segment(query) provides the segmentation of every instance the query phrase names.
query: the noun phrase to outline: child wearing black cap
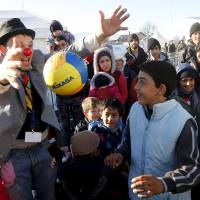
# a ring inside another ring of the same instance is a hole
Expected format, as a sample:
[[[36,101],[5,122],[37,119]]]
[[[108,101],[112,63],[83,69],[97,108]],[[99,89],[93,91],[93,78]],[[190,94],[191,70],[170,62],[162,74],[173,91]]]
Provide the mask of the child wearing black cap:
[[[65,37],[69,44],[69,45],[73,43],[75,41],[75,37],[72,33],[68,31],[64,31],[63,28],[62,24],[58,21],[57,20],[53,20],[50,25],[50,30],[51,34],[50,38],[53,38],[54,39],[59,36],[62,35]]]
[[[182,63],[184,64],[179,64],[177,67],[177,88],[174,96],[177,101],[180,102],[183,107],[184,108],[194,117],[197,123],[198,127],[200,127],[200,103],[199,84],[199,76],[197,71],[188,63]],[[198,185],[193,188],[191,193],[192,195],[192,200],[198,199],[200,193],[199,192],[200,185]],[[200,148],[200,129],[198,129],[198,145]]]
[[[182,105],[190,114],[194,116],[197,122],[197,124],[200,124],[200,113],[199,108],[200,110],[200,105],[199,82],[199,76],[196,70],[188,63],[182,63],[184,64],[179,64],[177,67],[177,87],[175,92],[174,95],[177,101],[179,101]]]
[[[149,38],[151,39],[148,39],[147,44],[148,53],[149,53],[148,61],[156,61],[154,60],[161,61],[165,61],[169,62],[169,60],[167,54],[163,52],[161,52],[161,47],[160,43],[157,39],[153,38]]]
[[[106,158],[105,163],[112,167],[117,167],[125,159],[129,156],[131,163],[129,175],[129,195],[131,200],[134,200],[143,197],[148,198],[157,195],[151,199],[156,199],[160,200],[165,199],[173,200],[178,199],[191,199],[190,189],[199,182],[199,157],[197,141],[197,132],[198,128],[194,119],[175,99],[169,100],[169,96],[176,87],[176,72],[174,66],[169,63],[161,61],[150,61],[141,66],[141,70],[138,76],[138,81],[136,85],[136,90],[138,97],[138,101],[132,106],[125,131],[125,137],[121,146],[118,148],[117,153],[113,154]]]
[[[190,28],[190,38],[189,43],[188,43],[186,48],[185,49],[184,53],[182,55],[182,60],[181,62],[183,63],[188,62],[192,63],[193,67],[196,68],[196,60],[197,62],[195,47],[196,49],[197,44],[200,43],[200,23],[198,22],[197,22],[193,24],[192,25]]]

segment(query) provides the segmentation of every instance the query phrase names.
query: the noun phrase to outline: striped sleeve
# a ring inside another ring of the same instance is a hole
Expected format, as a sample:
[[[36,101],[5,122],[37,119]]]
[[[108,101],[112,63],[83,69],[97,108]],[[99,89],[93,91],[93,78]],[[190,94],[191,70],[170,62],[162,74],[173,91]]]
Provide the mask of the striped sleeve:
[[[181,133],[176,146],[176,169],[165,174],[164,178],[163,176],[163,181],[166,183],[167,187],[167,191],[169,191],[173,193],[179,193],[184,192],[191,189],[194,185],[198,184],[200,180],[199,154],[198,144],[197,139],[198,133],[198,129],[196,125],[192,119],[189,119],[185,124],[185,125]]]

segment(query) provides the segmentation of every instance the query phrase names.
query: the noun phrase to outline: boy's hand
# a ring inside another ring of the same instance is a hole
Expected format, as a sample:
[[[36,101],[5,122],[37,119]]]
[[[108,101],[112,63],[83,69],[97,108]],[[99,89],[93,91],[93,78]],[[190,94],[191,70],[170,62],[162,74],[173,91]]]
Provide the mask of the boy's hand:
[[[5,57],[4,57],[0,67],[0,72],[1,70],[0,77],[0,83],[4,84],[8,84],[10,83],[14,88],[19,89],[19,84],[17,81],[17,80],[21,75],[21,73],[20,68],[25,67],[26,63],[23,62],[21,58],[22,58],[22,53],[23,53],[21,48],[11,48],[6,52]]]
[[[143,175],[132,179],[131,182],[132,182],[131,187],[132,188],[134,193],[138,195],[138,197],[143,198],[151,197],[151,196],[159,194],[163,192],[164,192],[164,187],[162,181],[156,177],[151,175]]]
[[[50,165],[51,168],[55,168],[57,163],[56,159],[53,157],[51,162]]]
[[[59,149],[62,151],[63,151],[64,155],[63,159],[62,157],[62,162],[66,162],[71,156],[71,152],[69,147],[68,146],[64,146]]]
[[[121,164],[123,160],[123,156],[119,153],[111,153],[110,155],[106,157],[104,161],[105,165],[106,165],[114,169],[120,165],[121,165]]]
[[[130,67],[133,63],[134,65],[134,59],[129,59],[127,62],[127,63]]]
[[[99,43],[100,44],[108,37],[115,34],[116,33],[121,30],[125,30],[129,29],[126,27],[122,27],[121,25],[129,16],[129,14],[127,14],[127,9],[121,9],[121,6],[117,6],[119,7],[114,11],[112,15],[109,19],[105,19],[105,15],[104,15],[103,11],[99,11],[101,19],[101,30],[99,34],[97,34],[97,40]]]

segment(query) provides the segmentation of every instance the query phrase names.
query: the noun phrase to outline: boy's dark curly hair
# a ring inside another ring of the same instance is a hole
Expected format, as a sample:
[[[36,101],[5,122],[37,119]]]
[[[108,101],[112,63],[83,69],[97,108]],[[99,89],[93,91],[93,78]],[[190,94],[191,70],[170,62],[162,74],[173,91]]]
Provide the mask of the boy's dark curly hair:
[[[107,98],[109,99],[105,99],[102,104],[102,106],[103,110],[109,107],[113,109],[117,109],[120,117],[121,115],[122,117],[123,110],[123,106],[119,100],[115,98]]]

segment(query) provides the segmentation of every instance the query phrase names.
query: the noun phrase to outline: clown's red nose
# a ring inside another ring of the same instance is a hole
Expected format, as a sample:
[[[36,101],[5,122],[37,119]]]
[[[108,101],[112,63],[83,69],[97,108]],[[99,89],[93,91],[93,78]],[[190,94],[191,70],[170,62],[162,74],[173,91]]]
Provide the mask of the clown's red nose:
[[[32,50],[29,48],[25,48],[23,51],[24,56],[29,57],[32,55]]]

